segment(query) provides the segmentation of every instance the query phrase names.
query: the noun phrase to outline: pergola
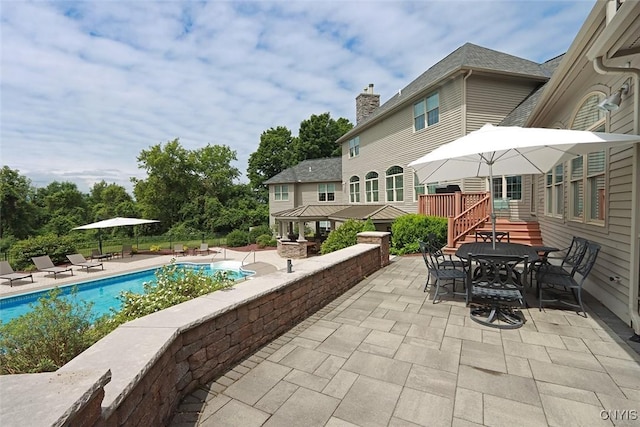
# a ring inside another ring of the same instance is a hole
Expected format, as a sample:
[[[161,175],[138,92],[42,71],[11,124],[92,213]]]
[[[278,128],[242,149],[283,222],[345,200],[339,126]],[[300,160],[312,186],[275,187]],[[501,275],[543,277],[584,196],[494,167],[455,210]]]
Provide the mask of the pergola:
[[[306,222],[316,222],[316,235],[320,234],[320,221],[326,221],[330,223],[330,230],[336,229],[336,223],[342,223],[349,219],[355,219],[364,220],[371,219],[374,224],[390,224],[397,218],[408,213],[400,209],[390,205],[375,205],[363,204],[361,205],[305,205],[290,209],[277,212],[272,214],[278,226],[278,238],[282,238],[287,235],[293,233],[294,225],[297,224],[298,228],[298,236],[297,241],[305,241],[304,230]]]

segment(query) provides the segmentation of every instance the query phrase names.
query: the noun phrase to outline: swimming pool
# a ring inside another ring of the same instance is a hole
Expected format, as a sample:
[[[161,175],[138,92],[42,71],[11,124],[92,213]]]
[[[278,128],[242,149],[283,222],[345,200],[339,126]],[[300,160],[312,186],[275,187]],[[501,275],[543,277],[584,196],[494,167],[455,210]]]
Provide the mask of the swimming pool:
[[[143,293],[143,283],[151,281],[155,278],[154,274],[160,267],[89,281],[67,285],[59,287],[63,295],[70,295],[74,287],[78,289],[75,298],[81,301],[93,302],[92,313],[97,317],[110,312],[111,308],[118,309],[122,305],[118,297],[122,291],[131,291],[137,293]],[[10,297],[0,298],[0,321],[5,322],[24,314],[31,310],[30,304],[36,303],[39,298],[46,296],[51,289],[45,289]],[[176,264],[181,267],[196,269],[201,269],[209,274],[213,274],[217,271],[228,271],[230,278],[238,280],[254,274],[254,272],[242,269],[238,263],[225,261],[209,264],[181,263]]]

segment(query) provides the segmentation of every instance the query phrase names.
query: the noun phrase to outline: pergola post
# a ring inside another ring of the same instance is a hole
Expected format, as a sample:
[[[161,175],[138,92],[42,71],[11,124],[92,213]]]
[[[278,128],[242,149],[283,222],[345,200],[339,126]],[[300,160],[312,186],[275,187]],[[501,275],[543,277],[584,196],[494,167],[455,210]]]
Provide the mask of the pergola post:
[[[305,230],[305,222],[299,220],[298,223],[299,234],[297,239],[299,242],[304,241],[306,241],[305,238],[304,234]]]

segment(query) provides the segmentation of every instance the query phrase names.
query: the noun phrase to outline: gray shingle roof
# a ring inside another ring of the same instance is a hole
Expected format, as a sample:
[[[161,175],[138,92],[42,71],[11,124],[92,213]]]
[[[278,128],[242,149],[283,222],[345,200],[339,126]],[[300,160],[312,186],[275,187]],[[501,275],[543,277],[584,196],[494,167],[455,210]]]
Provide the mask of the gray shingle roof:
[[[265,184],[296,183],[299,182],[329,182],[342,180],[342,161],[341,157],[305,160],[292,167],[285,170],[265,181]]]
[[[445,77],[459,71],[470,69],[525,76],[545,81],[550,77],[551,73],[541,64],[511,55],[475,45],[470,43],[466,43],[430,68],[378,108],[368,117],[339,139],[341,143],[359,132],[375,119],[384,115],[391,110],[409,101],[412,97],[433,85]]]
[[[538,102],[547,83],[541,85],[536,89],[519,105],[500,122],[498,126],[525,126],[528,119]],[[561,55],[540,65],[549,73],[552,74],[560,63],[564,55]]]

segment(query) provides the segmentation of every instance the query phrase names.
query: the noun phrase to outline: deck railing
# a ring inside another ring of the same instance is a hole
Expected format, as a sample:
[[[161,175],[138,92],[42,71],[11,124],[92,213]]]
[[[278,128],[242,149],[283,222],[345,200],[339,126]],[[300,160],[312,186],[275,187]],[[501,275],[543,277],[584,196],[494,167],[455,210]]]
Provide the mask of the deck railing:
[[[451,217],[455,217],[480,201],[487,195],[487,192],[463,193],[459,191],[454,193],[428,194],[419,196],[418,205],[419,212],[428,216]]]
[[[448,217],[448,238],[447,247],[453,248],[462,237],[479,226],[489,219],[490,212],[490,193],[486,192],[466,193],[457,192],[451,193],[420,195],[418,202],[419,213],[431,216]]]

